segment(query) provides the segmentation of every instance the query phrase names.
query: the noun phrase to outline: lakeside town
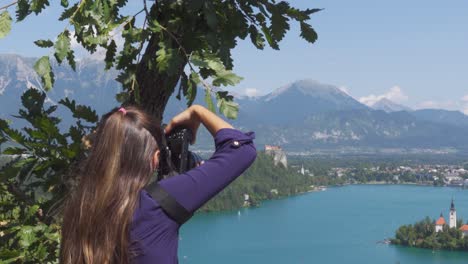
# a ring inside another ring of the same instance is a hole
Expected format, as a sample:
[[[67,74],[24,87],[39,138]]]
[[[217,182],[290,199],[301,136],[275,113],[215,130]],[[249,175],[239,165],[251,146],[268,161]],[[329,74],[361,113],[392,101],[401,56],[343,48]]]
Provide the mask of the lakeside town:
[[[322,160],[312,157],[300,160],[287,158],[291,155],[283,150],[280,146],[266,145],[264,149],[265,153],[273,157],[275,166],[281,165],[305,176],[324,179],[323,185],[367,183],[391,183],[395,184],[412,183],[426,185],[461,187],[468,187],[468,163],[452,164],[443,164],[439,163],[431,164],[419,164],[417,161],[410,164],[401,165],[405,162],[395,160],[392,162],[381,162],[371,161],[364,159],[353,161],[348,160],[345,158],[335,161],[328,161],[324,164]],[[348,163],[348,165],[341,165]]]
[[[384,167],[376,166],[360,168],[349,167],[345,168],[333,168],[329,171],[328,176],[335,176],[339,178],[346,176],[349,178],[358,178],[366,175],[376,175],[376,181],[384,181],[398,184],[399,183],[411,182],[428,185],[462,187],[468,187],[468,171],[465,167],[458,165],[425,165],[401,166],[388,166]]]

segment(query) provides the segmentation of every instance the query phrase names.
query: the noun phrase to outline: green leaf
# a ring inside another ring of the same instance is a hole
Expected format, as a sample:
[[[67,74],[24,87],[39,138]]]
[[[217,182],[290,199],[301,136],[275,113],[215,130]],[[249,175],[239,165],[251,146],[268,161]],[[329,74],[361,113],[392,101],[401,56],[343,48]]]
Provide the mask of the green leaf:
[[[126,102],[130,99],[128,93],[124,91],[125,92],[117,93],[115,97],[118,102],[122,104]]]
[[[76,64],[74,55],[74,51],[72,50],[71,49],[67,56],[67,59],[68,63],[73,70],[76,71]]]
[[[35,44],[40,47],[44,48],[48,48],[53,46],[55,44],[50,40],[37,40],[33,42],[35,43]]]
[[[22,133],[17,130],[13,129],[8,129],[4,131],[13,141],[22,145],[26,142],[26,138],[25,137]]]
[[[199,82],[199,78],[197,74],[195,73],[191,73],[187,83],[187,91],[186,96],[187,102],[187,106],[191,106],[196,97],[197,91],[197,85]]]
[[[26,217],[29,218],[35,215],[39,208],[39,205],[34,205],[27,208]],[[34,228],[42,227],[41,226],[41,225],[39,225]]]
[[[115,41],[112,39],[110,43],[107,47],[107,49],[105,59],[105,65],[106,63],[105,69],[107,70],[111,68],[112,68],[117,48]]]
[[[18,234],[19,238],[19,243],[23,248],[27,248],[28,247],[36,241],[38,240],[34,231],[34,227],[30,226],[22,226]]]
[[[301,22],[300,24],[301,32],[300,36],[310,43],[314,43],[317,40],[318,36],[314,29],[308,24],[304,22]]]
[[[188,83],[188,78],[185,72],[182,72],[181,76],[180,81],[178,92],[177,96],[176,94],[176,99],[181,100],[181,90],[183,93],[185,97],[187,95]]]
[[[42,140],[46,140],[48,139],[48,135],[42,131],[38,130],[34,130],[29,128],[25,128],[25,130],[30,136],[32,138],[38,140],[36,139]]]
[[[207,24],[211,30],[215,31],[217,28],[218,20],[216,14],[216,10],[213,10],[213,7],[211,1],[206,1],[205,4],[205,8],[203,13],[205,17]]]
[[[10,147],[6,149],[5,149],[2,154],[9,155],[16,155],[23,154],[27,151],[23,148],[17,147]]]
[[[49,6],[49,1],[47,0],[32,0],[30,6],[30,10],[34,12],[36,15],[43,11],[43,8],[44,10],[46,6]]]
[[[203,68],[207,68],[213,70],[214,72],[218,72],[225,71],[225,69],[224,65],[219,57],[214,54],[211,54],[207,53],[209,54],[198,55],[196,54],[192,55],[191,60],[192,64],[193,64],[198,67]]]
[[[207,69],[211,70],[210,74],[213,78],[213,85],[215,86],[226,85],[224,86],[230,85],[234,85],[240,82],[243,78],[238,76],[231,71],[227,70],[221,60],[217,55],[213,54],[204,54],[201,56],[194,54],[191,59],[191,63],[201,69],[200,73],[203,73],[203,69]]]
[[[207,105],[207,108],[214,113],[216,113],[216,111],[211,94],[211,89],[205,88],[205,101]]]
[[[37,116],[41,114],[41,112],[46,96],[46,94],[37,90],[38,89],[29,89],[25,91],[21,97],[21,101],[23,106],[29,111],[29,113]]]
[[[303,11],[305,14],[310,15],[312,14],[323,10],[322,8],[316,8],[312,9],[307,9]]]
[[[150,32],[157,33],[161,32],[162,28],[163,28],[157,20],[158,19],[152,19],[148,24],[148,28],[152,31]]]
[[[2,149],[1,146],[2,144],[8,141],[5,137],[0,134],[0,149]]]
[[[98,116],[95,110],[94,111],[91,107],[82,105],[77,105],[76,108],[75,113],[74,111],[73,115],[75,118],[79,118],[91,123],[94,123],[98,121]]]
[[[272,35],[271,35],[270,31],[267,27],[263,26],[262,27],[262,31],[267,41],[271,48],[276,49],[274,50],[279,50],[279,47],[277,41],[273,39]]]
[[[58,107],[58,105],[53,105],[49,107],[45,112],[45,113],[49,115],[55,111],[56,111],[56,110]]]
[[[12,19],[8,11],[6,10],[0,14],[0,39],[5,37],[11,30],[11,25]]]
[[[16,8],[16,18],[17,22],[24,20],[31,12],[29,9],[30,5],[28,0],[18,0]]]
[[[53,74],[48,56],[43,56],[35,63],[34,68],[37,74],[41,77],[41,81],[43,85],[45,90],[48,91],[53,87],[54,81],[54,74]]]
[[[43,117],[38,117],[35,119],[34,126],[35,127],[40,130],[48,134],[50,138],[51,137],[57,137],[55,136],[59,135],[59,130],[52,121],[52,120],[45,116],[41,116]]]
[[[256,47],[259,49],[263,49],[265,45],[265,40],[262,34],[258,32],[257,28],[253,25],[252,24],[249,28],[249,31],[251,40],[255,47]]]
[[[67,6],[68,8],[69,4],[68,0],[61,0],[61,5],[66,8]]]
[[[80,2],[79,2],[77,3],[76,3],[71,7],[67,9],[64,10],[64,11],[59,18],[60,21],[62,21],[69,18],[74,14],[77,9]]]
[[[214,76],[213,85],[215,86],[219,86],[223,85],[226,86],[230,85],[233,86],[239,83],[243,78],[237,75],[230,71],[224,70],[226,71],[219,72],[218,71],[216,76]]]
[[[96,111],[92,109],[88,106],[80,105],[76,105],[76,104],[75,100],[71,100],[68,98],[63,98],[65,99],[61,99],[58,103],[63,105],[69,109],[72,113],[74,118],[77,118],[82,119],[88,122],[93,123],[97,122],[98,118]]]
[[[304,21],[310,19],[310,15],[317,12],[321,11],[323,9],[312,9],[300,10],[292,7],[287,10],[287,14],[292,18],[293,18],[298,21]]]
[[[283,39],[284,36],[287,31],[290,28],[288,22],[288,18],[280,13],[278,12],[273,12],[271,18],[271,26],[270,28],[272,37],[274,38],[276,42],[278,42]]]
[[[140,98],[139,87],[138,83],[136,79],[135,68],[131,67],[131,66],[136,66],[132,64],[129,68],[129,66],[127,66],[125,71],[121,71],[117,77],[116,80],[121,83],[124,89],[123,88],[124,91],[120,94],[124,97],[123,92],[127,93],[129,94],[124,96],[128,99],[129,98],[130,98],[134,99],[137,103],[141,102]]]
[[[3,264],[14,263],[20,259],[25,257],[22,255],[20,250],[16,249],[12,250],[7,248],[2,248],[0,251],[0,258],[2,261],[1,263]]]
[[[224,91],[220,92],[216,92],[218,93],[216,94],[218,103],[217,104],[218,107],[220,112],[225,116],[230,119],[236,119],[238,114],[238,104],[233,101],[233,96],[229,95],[228,96],[228,92]]]
[[[179,70],[184,62],[178,51],[178,49],[169,48],[168,49],[164,43],[160,43],[160,48],[156,53],[156,60],[158,68],[159,73],[165,73],[170,76],[175,75],[179,73]]]
[[[71,42],[69,34],[70,34],[68,30],[65,30],[65,31],[59,34],[54,46],[55,50],[55,54],[54,52],[55,57],[59,63],[59,64],[62,63],[63,59],[65,59],[70,51],[71,47]]]
[[[37,159],[30,157],[26,158],[21,158],[18,160],[13,164],[11,165],[15,168],[23,169],[27,166],[31,166],[29,165],[33,164],[37,162]]]
[[[14,167],[12,166],[15,161],[12,161],[14,162],[8,164],[1,168],[0,173],[0,181],[5,182],[8,180],[12,179],[16,179],[20,168]],[[17,159],[19,159],[18,157]]]

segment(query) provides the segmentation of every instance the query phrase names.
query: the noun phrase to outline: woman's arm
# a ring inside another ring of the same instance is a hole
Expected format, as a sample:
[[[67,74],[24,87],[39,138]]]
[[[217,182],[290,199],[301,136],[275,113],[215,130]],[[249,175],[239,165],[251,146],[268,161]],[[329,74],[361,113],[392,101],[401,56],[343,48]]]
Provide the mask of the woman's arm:
[[[225,121],[209,110],[199,105],[193,105],[184,111],[173,118],[171,120],[165,129],[165,133],[169,134],[175,126],[184,126],[188,128],[193,132],[194,138],[192,145],[195,141],[196,135],[201,122],[204,125],[214,138],[218,130],[225,128],[233,128],[230,124]]]
[[[197,120],[189,121],[187,118],[196,112],[195,118],[199,118],[199,122],[203,123],[214,136],[216,150],[212,157],[199,166],[182,174],[160,181],[160,185],[183,206],[188,210],[193,212],[199,208],[245,171],[253,162],[256,156],[256,150],[252,140],[256,137],[253,132],[245,133],[232,128],[232,126],[208,110],[200,106],[195,106],[192,113],[182,113],[175,117],[171,122],[173,125],[166,133],[176,125],[182,124],[189,127],[197,127]]]

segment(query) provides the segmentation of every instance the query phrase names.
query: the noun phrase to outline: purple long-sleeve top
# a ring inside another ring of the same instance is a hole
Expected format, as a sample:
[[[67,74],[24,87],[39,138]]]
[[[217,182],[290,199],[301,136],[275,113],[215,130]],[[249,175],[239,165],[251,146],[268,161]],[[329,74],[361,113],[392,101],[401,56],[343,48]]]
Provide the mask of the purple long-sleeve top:
[[[256,135],[252,132],[244,133],[236,129],[224,128],[218,131],[214,138],[216,150],[212,157],[201,165],[182,174],[159,181],[160,186],[164,189],[186,209],[191,212],[195,211],[223,189],[247,169],[254,162],[256,155],[256,151],[253,141]],[[140,191],[138,203],[134,213],[130,229],[130,236],[132,241],[131,250],[138,254],[133,259],[133,263],[142,264],[152,263],[165,264],[178,263],[177,253],[178,243],[178,234],[180,225],[168,216],[145,189]]]

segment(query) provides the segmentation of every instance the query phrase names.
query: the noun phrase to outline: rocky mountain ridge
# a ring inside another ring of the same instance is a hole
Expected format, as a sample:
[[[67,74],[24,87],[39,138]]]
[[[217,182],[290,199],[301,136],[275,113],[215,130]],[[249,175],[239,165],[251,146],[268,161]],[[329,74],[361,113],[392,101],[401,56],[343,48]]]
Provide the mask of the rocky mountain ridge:
[[[422,148],[437,149],[441,148],[460,149],[468,148],[468,117],[460,112],[435,109],[410,111],[406,110],[397,111],[376,110],[359,102],[335,86],[311,80],[299,80],[277,89],[267,95],[254,98],[238,98],[236,102],[240,103],[239,118],[233,122],[237,128],[256,131],[257,137],[256,143],[261,149],[265,145],[279,145],[288,151],[308,151],[318,148],[336,149],[349,148]],[[56,78],[56,87],[48,93],[48,103],[53,103],[66,96],[76,99],[78,103],[92,105],[100,114],[119,104],[114,96],[120,89],[119,84],[114,79],[118,73],[114,70],[104,71],[102,63],[84,60],[79,62],[76,73],[67,66],[54,66]],[[23,91],[29,87],[41,88],[33,69],[34,59],[13,55],[0,55],[0,117],[4,118],[16,113],[20,103],[19,98]],[[166,120],[186,107],[185,102],[171,98],[165,112]],[[198,138],[202,146],[212,141],[206,132]],[[194,103],[204,104],[203,98],[199,96]]]

